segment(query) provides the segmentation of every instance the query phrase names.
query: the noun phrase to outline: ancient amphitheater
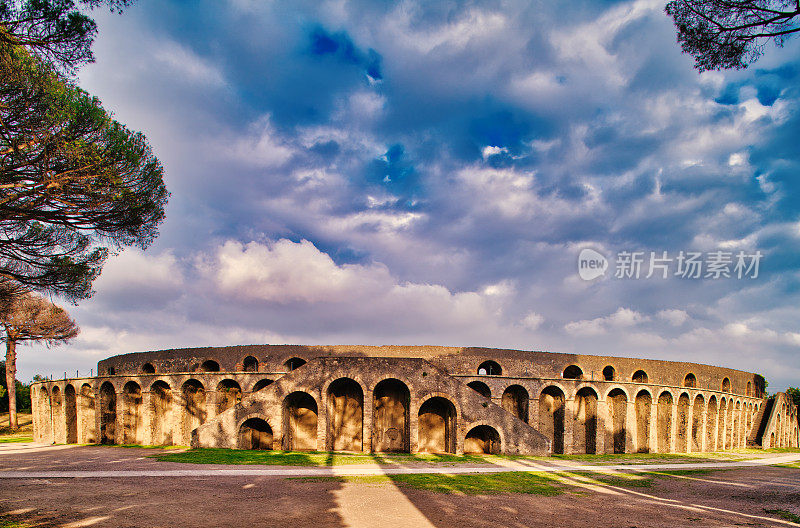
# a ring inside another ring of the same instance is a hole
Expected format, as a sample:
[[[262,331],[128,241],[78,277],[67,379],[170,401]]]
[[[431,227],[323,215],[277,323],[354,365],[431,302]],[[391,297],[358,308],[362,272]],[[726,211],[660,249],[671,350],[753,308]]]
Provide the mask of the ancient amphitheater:
[[[572,453],[685,452],[724,450],[747,446],[775,447],[798,446],[798,409],[783,392],[768,398],[764,395],[764,379],[757,374],[692,363],[495,349],[416,346],[322,346],[256,345],[219,348],[194,348],[126,354],[99,361],[96,377],[43,381],[33,386],[35,440],[43,442],[140,444],[257,449],[527,454]]]

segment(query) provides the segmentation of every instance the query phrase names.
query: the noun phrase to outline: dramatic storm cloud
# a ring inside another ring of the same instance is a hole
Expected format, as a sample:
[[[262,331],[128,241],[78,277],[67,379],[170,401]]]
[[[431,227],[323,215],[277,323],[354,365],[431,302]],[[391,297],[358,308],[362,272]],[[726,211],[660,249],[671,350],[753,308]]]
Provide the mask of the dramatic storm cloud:
[[[80,82],[130,127],[145,132],[164,165],[172,197],[160,238],[145,252],[128,250],[110,260],[96,283],[96,296],[71,310],[84,331],[71,346],[21,349],[21,377],[89,370],[97,360],[112,354],[171,347],[257,343],[331,343],[476,345],[696,361],[761,372],[777,390],[800,380],[800,147],[800,40],[770,51],[748,70],[698,74],[680,50],[662,1],[580,2],[260,2],[235,0],[225,3],[139,2],[120,16],[98,12],[97,63],[81,70]],[[676,277],[679,252],[728,253],[730,277]],[[605,275],[587,282],[578,276],[578,253],[589,247],[609,259]],[[616,278],[619,252],[641,252],[644,257],[640,277]],[[738,252],[762,254],[758,270],[736,276]],[[657,267],[648,279],[651,252],[671,259],[666,279]]]

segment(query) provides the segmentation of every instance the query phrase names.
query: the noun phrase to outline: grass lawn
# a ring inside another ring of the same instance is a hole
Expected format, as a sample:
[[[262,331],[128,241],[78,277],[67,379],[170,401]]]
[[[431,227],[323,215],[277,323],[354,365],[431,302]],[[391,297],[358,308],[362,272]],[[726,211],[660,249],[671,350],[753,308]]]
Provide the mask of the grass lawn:
[[[370,454],[352,453],[260,451],[203,448],[152,455],[160,461],[205,464],[315,466],[329,466],[373,463],[391,465],[399,465],[413,463],[451,464],[468,463],[478,463],[495,464],[505,460],[554,461],[571,461],[601,465],[606,464],[640,464],[666,462],[691,462],[738,459],[742,457],[725,453],[665,454],[644,454],[558,455],[547,457],[513,456],[499,455],[407,454]]]
[[[29,413],[18,413],[18,421],[20,428],[16,431],[12,432],[9,427],[9,413],[2,413],[0,416],[0,443],[19,442],[31,442],[33,439],[33,434],[32,415]]]

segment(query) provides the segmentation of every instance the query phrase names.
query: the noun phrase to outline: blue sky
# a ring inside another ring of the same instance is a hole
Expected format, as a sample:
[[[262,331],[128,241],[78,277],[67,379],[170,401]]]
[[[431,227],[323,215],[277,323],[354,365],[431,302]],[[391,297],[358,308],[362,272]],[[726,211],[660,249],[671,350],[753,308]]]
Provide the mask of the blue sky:
[[[79,82],[130,128],[144,132],[164,165],[171,197],[159,239],[145,252],[127,250],[110,260],[95,285],[96,296],[71,309],[83,332],[70,346],[21,348],[20,375],[87,373],[99,359],[118,353],[173,347],[257,343],[336,343],[472,345],[693,361],[761,372],[776,390],[800,383],[800,147],[800,44],[796,38],[743,71],[696,73],[692,58],[681,54],[661,1],[586,2],[264,2],[233,0],[226,2],[139,2],[120,16],[97,11],[100,33],[94,48],[98,62],[81,70]],[[614,278],[615,257],[620,251],[666,252],[673,258],[681,251],[763,253],[757,279]],[[577,274],[578,252],[588,246],[610,258],[607,276],[584,282]]]

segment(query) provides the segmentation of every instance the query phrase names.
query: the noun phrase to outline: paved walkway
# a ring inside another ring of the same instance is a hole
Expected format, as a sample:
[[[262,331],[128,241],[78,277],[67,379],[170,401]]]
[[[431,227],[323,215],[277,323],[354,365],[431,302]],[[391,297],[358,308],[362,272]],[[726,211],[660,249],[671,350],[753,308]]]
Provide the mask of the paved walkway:
[[[157,477],[220,477],[243,476],[278,477],[365,476],[410,474],[458,474],[514,472],[587,472],[628,471],[636,472],[741,468],[790,463],[800,461],[800,452],[781,455],[771,455],[740,461],[723,461],[690,463],[612,464],[605,465],[499,459],[490,464],[405,466],[397,465],[357,464],[325,467],[289,466],[263,466],[217,467],[177,469],[93,470],[24,470],[0,469],[0,479],[84,478]],[[69,448],[69,446],[43,446],[34,444],[0,445],[0,456],[43,451],[47,452]]]

